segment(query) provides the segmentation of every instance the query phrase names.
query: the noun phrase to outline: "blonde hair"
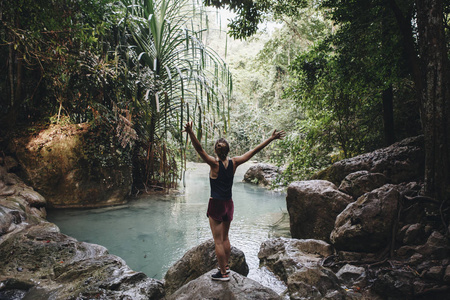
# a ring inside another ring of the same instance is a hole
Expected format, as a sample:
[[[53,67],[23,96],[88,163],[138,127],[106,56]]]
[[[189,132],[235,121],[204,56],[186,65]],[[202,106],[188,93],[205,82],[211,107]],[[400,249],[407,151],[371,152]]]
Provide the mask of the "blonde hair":
[[[229,151],[229,145],[225,138],[221,138],[217,140],[215,144],[215,152],[219,158],[219,159],[223,161],[224,160],[227,158]]]

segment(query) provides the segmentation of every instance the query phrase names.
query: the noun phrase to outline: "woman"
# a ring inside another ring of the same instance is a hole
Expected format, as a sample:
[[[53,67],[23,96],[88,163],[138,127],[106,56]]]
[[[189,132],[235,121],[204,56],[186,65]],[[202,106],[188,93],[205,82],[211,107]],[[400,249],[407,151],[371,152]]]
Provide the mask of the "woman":
[[[285,135],[285,131],[274,131],[270,137],[253,149],[247,152],[241,156],[237,156],[230,159],[228,156],[229,148],[228,142],[222,138],[216,141],[215,146],[215,153],[218,157],[213,157],[207,154],[196,137],[192,129],[192,122],[188,122],[185,126],[185,130],[190,137],[193,146],[204,162],[210,166],[210,177],[211,197],[209,201],[207,213],[215,245],[215,251],[219,266],[219,271],[211,276],[213,280],[225,281],[229,281],[229,271],[228,262],[230,257],[231,249],[230,242],[228,238],[228,234],[231,222],[233,218],[234,206],[232,198],[232,187],[234,174],[238,166],[246,162],[275,139],[282,139]]]

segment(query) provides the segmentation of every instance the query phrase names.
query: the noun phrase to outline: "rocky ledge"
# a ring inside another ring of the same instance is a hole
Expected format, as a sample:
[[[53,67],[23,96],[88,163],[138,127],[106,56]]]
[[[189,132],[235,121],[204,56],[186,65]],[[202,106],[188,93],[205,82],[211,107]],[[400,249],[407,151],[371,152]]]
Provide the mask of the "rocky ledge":
[[[56,225],[46,221],[45,199],[31,188],[26,186],[16,175],[7,171],[16,164],[8,157],[0,162],[0,299],[160,299],[164,297],[163,282],[147,277],[144,273],[132,271],[121,258],[109,254],[106,248],[98,245],[82,242],[61,233]]]

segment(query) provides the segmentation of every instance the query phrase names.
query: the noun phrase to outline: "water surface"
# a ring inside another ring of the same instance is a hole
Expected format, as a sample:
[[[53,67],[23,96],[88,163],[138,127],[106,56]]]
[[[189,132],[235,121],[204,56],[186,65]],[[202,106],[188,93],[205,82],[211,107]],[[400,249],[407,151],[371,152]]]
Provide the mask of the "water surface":
[[[205,164],[189,163],[184,182],[186,186],[181,183],[179,193],[164,195],[150,195],[131,201],[126,205],[115,207],[96,209],[66,209],[49,211],[48,220],[58,225],[62,232],[81,241],[103,245],[113,254],[122,257],[133,270],[143,272],[150,277],[162,279],[170,266],[179,259],[191,248],[212,237],[206,213],[209,196],[209,181],[208,177],[209,167]],[[249,277],[281,293],[286,287],[264,268],[260,269],[257,256],[261,243],[270,237],[289,234],[286,230],[286,209],[285,194],[272,191],[242,182],[243,175],[250,164],[245,164],[237,169],[233,191],[233,198],[235,206],[234,218],[229,232],[231,244],[244,252],[250,270]]]

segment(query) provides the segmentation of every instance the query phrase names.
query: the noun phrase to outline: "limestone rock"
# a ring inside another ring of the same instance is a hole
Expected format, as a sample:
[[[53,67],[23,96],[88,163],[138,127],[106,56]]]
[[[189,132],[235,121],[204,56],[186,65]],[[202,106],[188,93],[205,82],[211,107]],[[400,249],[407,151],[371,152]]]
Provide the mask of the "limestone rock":
[[[362,267],[358,267],[353,265],[347,264],[346,263],[336,274],[336,276],[341,280],[347,282],[352,283],[360,279],[365,275],[365,269]]]
[[[356,199],[365,193],[373,190],[382,186],[388,182],[384,174],[378,173],[371,173],[367,171],[359,171],[350,174],[346,176],[339,186],[339,190],[351,196]]]
[[[27,180],[47,201],[49,207],[97,207],[124,204],[126,197],[131,193],[132,174],[131,154],[119,147],[113,139],[102,133],[102,127],[93,128],[88,124],[74,124],[65,126],[53,125],[32,136],[18,136],[9,143],[9,151],[13,152],[19,161],[22,171],[19,175]]]
[[[290,222],[291,234],[293,238],[308,239],[308,238],[329,241],[330,234],[334,227],[336,217],[345,209],[347,205],[353,201],[352,197],[338,190],[334,184],[330,182],[321,180],[306,181],[294,182],[289,185],[286,198],[287,208],[290,218]]]
[[[364,154],[351,158],[339,161],[328,168],[314,175],[312,179],[319,179],[328,180],[338,185],[348,174],[359,171],[364,170],[374,173],[382,173],[388,178],[390,182],[395,184],[412,181],[423,178],[424,170],[424,158],[423,135],[417,137],[407,138],[388,147],[376,150],[372,152]]]
[[[335,227],[331,234],[330,239],[334,246],[339,250],[369,252],[376,251],[388,244],[392,235],[392,226],[397,214],[397,209],[399,198],[399,194],[394,185],[387,184],[382,187],[360,197],[357,201],[350,204],[336,219]]]
[[[210,239],[195,247],[186,252],[183,257],[170,267],[165,276],[165,288],[168,295],[172,293],[190,281],[199,277],[212,269],[217,267],[218,265],[215,253],[214,241]],[[243,252],[235,247],[231,246],[230,265],[230,269],[239,273],[245,276],[248,274],[249,270],[248,266],[245,260],[245,256]]]
[[[264,186],[270,186],[271,184],[277,177],[280,173],[280,169],[278,167],[274,166],[264,163],[258,163],[258,164],[251,166],[247,171],[244,176],[243,182],[254,183]]]
[[[145,274],[132,271],[121,258],[109,254],[105,248],[98,245],[80,242],[61,233],[55,224],[44,222],[40,224],[28,227],[2,241],[0,245],[0,274],[2,290],[6,292],[23,294],[26,299],[84,299],[88,298],[111,299],[162,299],[164,295],[163,284],[155,279],[148,278]],[[19,284],[10,283],[15,282]]]
[[[320,262],[323,258],[332,254],[332,249],[330,245],[323,241],[309,239],[307,240],[302,240],[282,238],[267,240],[262,244],[258,256],[262,265],[264,265],[287,284],[290,299],[343,299],[345,296],[345,291],[341,288],[341,284],[335,274],[330,270],[321,266]]]
[[[170,300],[195,300],[212,299],[229,300],[233,299],[252,300],[258,300],[262,299],[269,300],[281,299],[279,295],[273,291],[250,279],[232,271],[230,274],[230,281],[226,282],[219,282],[211,280],[211,275],[218,270],[212,270],[183,286],[170,296],[165,299]]]

